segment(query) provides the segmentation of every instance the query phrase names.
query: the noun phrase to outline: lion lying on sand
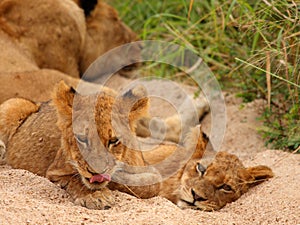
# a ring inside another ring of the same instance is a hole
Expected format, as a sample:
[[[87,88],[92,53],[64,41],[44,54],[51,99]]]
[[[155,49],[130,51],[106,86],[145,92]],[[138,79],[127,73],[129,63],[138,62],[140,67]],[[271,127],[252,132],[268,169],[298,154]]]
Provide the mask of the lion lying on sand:
[[[101,1],[95,1],[83,0],[79,2],[70,0],[24,0],[20,1],[16,0],[0,0],[0,73],[34,71],[45,68],[52,69],[62,72],[70,76],[79,78],[85,71],[90,64],[107,51],[117,46],[137,40],[136,34],[131,30],[120,20],[116,11],[109,5]],[[85,16],[86,8],[81,9],[77,4],[85,6],[87,2],[94,3],[89,5],[89,13]]]
[[[207,169],[202,166],[200,162],[208,140],[199,127],[193,128],[187,137],[183,146],[164,142],[154,146],[150,151],[137,151],[124,144],[127,135],[134,135],[137,119],[147,115],[148,103],[147,93],[142,86],[135,87],[117,98],[113,91],[106,89],[96,95],[90,95],[86,96],[76,93],[74,89],[68,86],[64,82],[60,82],[54,90],[52,101],[39,104],[20,98],[11,99],[3,103],[0,107],[0,138],[6,146],[6,162],[15,168],[21,168],[46,177],[68,191],[74,199],[75,203],[93,209],[104,209],[110,207],[114,204],[114,200],[111,196],[110,189],[123,191],[142,198],[148,198],[159,195],[168,199],[183,208],[198,208],[204,210],[216,210],[235,200],[248,190],[248,188],[273,176],[271,169],[265,166],[245,168],[236,156],[224,152],[218,153],[213,163],[209,165]],[[124,164],[131,166],[153,166],[159,173],[155,174],[147,172],[135,173],[127,168]],[[130,186],[112,181],[118,176],[130,180],[140,180],[144,186]],[[112,117],[120,124],[127,120],[130,129],[129,133],[114,130]],[[158,180],[152,184],[148,183],[154,178]],[[165,174],[169,175],[162,179],[158,179]],[[170,159],[166,165],[165,159]]]
[[[101,0],[96,1],[86,0],[73,0],[84,10],[86,18],[86,32],[84,48],[81,55],[80,70],[82,75],[92,63],[100,56],[112,49],[127,43],[133,42],[137,40],[137,35],[127,26],[121,21],[116,10],[105,2]],[[128,67],[119,72],[123,75],[128,75]],[[132,54],[139,54],[140,50],[139,48],[131,50]],[[119,60],[127,60],[123,58],[118,59]],[[131,65],[133,69],[136,65]],[[93,79],[90,76],[89,79]]]
[[[119,45],[137,40],[136,34],[123,23],[118,16],[117,12],[110,6],[102,1],[78,0],[39,0],[35,1],[27,0],[22,1],[12,0],[0,0],[0,83],[3,84],[0,93],[0,104],[10,98],[17,97],[21,97],[29,99],[33,101],[46,101],[50,99],[50,94],[56,83],[62,80],[73,86],[77,86],[79,80],[74,79],[80,77],[91,63],[107,51]]]
[[[74,77],[79,77],[79,66],[80,54],[84,49],[84,45],[86,33],[86,28],[84,16],[82,10],[73,2],[69,0],[55,0],[51,1],[39,0],[34,1],[28,0],[0,0],[0,40],[1,44],[0,63],[0,72],[20,72],[37,70],[40,68],[51,68],[65,73]]]

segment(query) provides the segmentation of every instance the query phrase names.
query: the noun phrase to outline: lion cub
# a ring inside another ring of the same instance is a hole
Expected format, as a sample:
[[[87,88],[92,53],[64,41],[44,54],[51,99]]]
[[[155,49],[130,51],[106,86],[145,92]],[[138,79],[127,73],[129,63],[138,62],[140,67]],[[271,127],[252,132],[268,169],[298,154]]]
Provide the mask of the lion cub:
[[[77,204],[95,209],[101,209],[109,207],[114,203],[107,186],[110,181],[109,187],[132,194],[143,198],[147,198],[159,195],[167,198],[176,203],[178,199],[177,191],[185,164],[189,158],[201,158],[208,140],[203,135],[199,135],[200,128],[195,128],[194,146],[185,148],[174,143],[165,142],[155,145],[151,151],[136,151],[129,142],[134,142],[132,138],[125,140],[127,135],[131,133],[135,136],[136,121],[143,117],[147,116],[148,108],[148,100],[145,88],[139,86],[128,91],[123,95],[117,98],[113,91],[106,89],[99,94],[85,96],[76,94],[74,89],[68,86],[64,82],[60,82],[56,87],[51,101],[38,104],[21,98],[9,99],[0,106],[0,138],[6,146],[6,162],[15,168],[20,168],[28,170],[38,175],[47,177],[53,182],[58,184],[69,192]],[[151,184],[129,187],[125,184],[111,181],[112,177],[119,177],[133,181],[139,179],[144,180],[157,178]],[[141,167],[153,165],[154,169],[158,173],[156,177],[148,171],[142,172],[126,170],[124,164]],[[129,127],[125,131],[126,127],[121,125],[128,122]],[[172,159],[166,163],[164,159],[168,158]],[[113,120],[117,123],[113,129]],[[176,151],[176,157],[171,155]],[[167,179],[159,179],[163,176]],[[197,151],[193,152],[195,147]]]
[[[181,179],[180,195],[179,200],[177,205],[183,208],[188,208],[199,209],[205,211],[211,211],[218,210],[225,206],[225,205],[238,199],[252,187],[265,181],[274,176],[273,172],[269,167],[261,165],[246,168],[238,158],[237,156],[226,152],[218,152],[212,162],[205,168],[201,165],[200,160],[195,160],[188,163]]]
[[[93,209],[104,209],[110,207],[115,202],[106,186],[111,179],[111,175],[115,172],[116,164],[114,157],[110,157],[105,150],[111,148],[115,143],[116,138],[110,122],[110,115],[106,114],[108,109],[110,111],[113,104],[115,92],[106,89],[106,92],[102,92],[98,95],[82,96],[78,97],[78,104],[72,108],[75,94],[75,90],[68,86],[64,82],[60,82],[56,87],[51,101],[38,104],[25,99],[17,98],[8,100],[0,106],[0,138],[6,146],[6,162],[14,168],[19,168],[28,170],[38,175],[47,177],[53,182],[58,184],[63,188],[67,190],[74,199],[75,203]],[[132,127],[134,127],[134,121],[145,115],[147,111],[148,102],[143,99],[136,101],[133,109],[129,111],[129,115]],[[85,161],[84,157],[95,157],[88,152],[93,152],[94,149],[97,157],[104,157],[103,162],[100,166],[103,170],[97,172]],[[134,101],[141,97],[139,92],[134,89],[125,97],[129,101]],[[81,146],[85,147],[88,143],[88,149],[86,156],[80,150]],[[96,144],[100,136],[102,145]],[[91,109],[90,104],[95,102],[95,107]],[[92,127],[91,124],[96,124],[96,127]]]

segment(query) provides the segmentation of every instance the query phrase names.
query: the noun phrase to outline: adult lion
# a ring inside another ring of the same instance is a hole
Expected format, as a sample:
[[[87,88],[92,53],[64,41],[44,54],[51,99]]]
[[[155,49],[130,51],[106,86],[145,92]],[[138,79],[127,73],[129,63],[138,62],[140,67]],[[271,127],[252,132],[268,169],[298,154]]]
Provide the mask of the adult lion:
[[[85,16],[83,12],[87,10],[86,8],[81,9],[79,6],[85,6],[88,0],[77,1],[67,0],[35,0],[37,1],[25,0],[21,1],[15,0],[0,0],[0,73],[15,72],[22,72],[35,71],[42,68],[54,69],[74,77],[78,78],[84,73],[88,66],[102,54],[115,47],[133,41],[137,39],[136,34],[120,20],[116,11],[109,5],[101,1],[92,2],[95,4],[90,6],[90,12]]]
[[[12,0],[0,0],[0,83],[2,84],[0,92],[0,103],[10,98],[17,97],[21,97],[29,99],[33,101],[46,101],[50,99],[50,95],[56,83],[63,80],[70,85],[77,86],[78,80],[74,79],[80,77],[91,63],[107,51],[119,45],[137,40],[136,34],[121,21],[115,9],[101,1],[95,1],[83,0],[79,1],[65,0],[39,0],[35,1],[27,0],[22,1]]]
[[[90,65],[100,56],[112,49],[119,46],[132,42],[136,41],[138,38],[136,34],[129,27],[125,25],[119,17],[117,11],[112,7],[103,1],[101,0],[74,0],[84,11],[85,15],[86,25],[86,34],[85,39],[84,48],[81,55],[80,66],[81,75],[85,72]],[[117,58],[115,62],[123,61],[124,65],[132,63],[125,61],[130,59],[128,51],[126,57],[117,56],[113,56]],[[130,69],[135,68],[135,64],[127,67],[120,71],[121,74],[126,75],[130,75]],[[139,54],[140,50],[139,46],[133,45],[132,49],[130,50],[130,54]],[[111,56],[107,66],[112,66],[112,61]],[[88,77],[89,81],[98,78],[96,77]],[[104,68],[103,69],[97,72],[105,73]]]
[[[37,70],[40,68],[51,68],[62,72],[74,77],[79,77],[79,65],[80,55],[84,48],[86,32],[86,26],[84,16],[82,11],[72,0],[54,0],[50,1],[44,0],[38,0],[34,1],[28,0],[0,0],[0,51],[0,73],[5,72],[20,72]]]

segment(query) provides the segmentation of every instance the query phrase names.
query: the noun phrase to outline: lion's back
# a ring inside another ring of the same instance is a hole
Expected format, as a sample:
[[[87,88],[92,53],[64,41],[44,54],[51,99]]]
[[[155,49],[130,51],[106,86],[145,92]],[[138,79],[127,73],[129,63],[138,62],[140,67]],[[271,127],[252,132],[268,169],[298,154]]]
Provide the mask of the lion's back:
[[[6,112],[5,119],[8,125],[10,121],[13,125],[8,127],[0,126],[0,134],[3,134],[5,130],[10,133],[6,139],[6,162],[14,168],[19,168],[28,170],[39,175],[45,176],[46,171],[47,169],[54,159],[57,151],[60,145],[60,133],[56,125],[56,113],[54,108],[48,103],[42,103],[37,109],[37,111],[21,118],[20,116],[22,112],[15,112],[15,115],[9,111],[15,107],[14,106],[18,107],[18,101],[23,101],[23,107],[32,107],[36,104],[24,99],[11,99],[0,106],[2,115],[1,116],[2,120]],[[3,109],[3,105],[7,104],[7,102],[10,103],[10,107]],[[15,121],[19,119],[23,121]],[[13,126],[17,124],[17,128]]]

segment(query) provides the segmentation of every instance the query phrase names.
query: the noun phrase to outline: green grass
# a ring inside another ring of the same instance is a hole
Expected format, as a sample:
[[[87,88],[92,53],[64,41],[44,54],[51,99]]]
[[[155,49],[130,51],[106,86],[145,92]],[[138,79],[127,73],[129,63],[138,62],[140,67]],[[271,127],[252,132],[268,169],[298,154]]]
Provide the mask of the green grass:
[[[292,0],[264,0],[260,1],[244,0],[219,1],[215,0],[206,1],[164,0],[160,1],[140,0],[113,0],[108,3],[116,7],[123,21],[139,34],[142,40],[162,40],[179,44],[188,48],[203,58],[216,76],[224,89],[237,91],[239,96],[248,101],[258,98],[266,99],[269,103],[261,117],[265,125],[259,130],[266,139],[266,143],[271,144],[276,148],[293,150],[300,146],[300,108],[299,104],[300,90],[300,56],[300,3]],[[148,69],[157,76],[163,77],[177,73],[167,65],[154,66],[149,65]],[[270,76],[270,82],[266,81]]]

